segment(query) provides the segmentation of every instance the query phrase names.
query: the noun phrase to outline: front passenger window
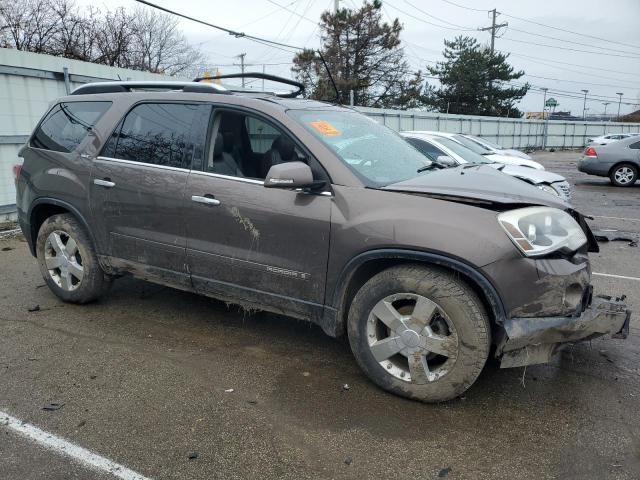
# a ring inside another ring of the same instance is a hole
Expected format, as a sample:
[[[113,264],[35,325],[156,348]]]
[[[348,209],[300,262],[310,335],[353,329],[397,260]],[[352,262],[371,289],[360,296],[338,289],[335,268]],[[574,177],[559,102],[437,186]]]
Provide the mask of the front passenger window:
[[[309,164],[307,157],[296,145],[290,136],[281,129],[258,117],[238,112],[225,110],[217,112],[213,119],[212,126],[212,138],[208,161],[206,165],[206,171],[227,176],[244,177],[261,180],[265,178],[271,166],[292,161],[302,161]],[[314,166],[310,164],[313,170]]]

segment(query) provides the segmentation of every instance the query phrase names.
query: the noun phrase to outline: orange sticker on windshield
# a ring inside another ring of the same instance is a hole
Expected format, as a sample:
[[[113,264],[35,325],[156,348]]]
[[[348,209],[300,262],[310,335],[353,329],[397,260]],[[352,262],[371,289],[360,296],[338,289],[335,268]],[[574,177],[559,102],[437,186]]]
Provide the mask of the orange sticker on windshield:
[[[324,121],[314,121],[309,124],[323,135],[328,136],[340,136],[341,132],[328,122]]]

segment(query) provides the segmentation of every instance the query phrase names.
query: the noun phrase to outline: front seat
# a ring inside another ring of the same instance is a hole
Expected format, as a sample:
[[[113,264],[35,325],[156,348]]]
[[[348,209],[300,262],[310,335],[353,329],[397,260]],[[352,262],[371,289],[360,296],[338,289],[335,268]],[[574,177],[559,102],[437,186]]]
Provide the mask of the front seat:
[[[262,164],[262,170],[261,172],[262,178],[266,178],[268,172],[271,166],[296,160],[295,155],[295,146],[293,142],[283,135],[279,135],[273,142],[270,149],[264,154]]]
[[[243,176],[243,175],[237,163],[231,154],[224,151],[224,139],[222,133],[217,133],[215,140],[212,164],[209,169],[209,171],[223,175],[238,176]]]

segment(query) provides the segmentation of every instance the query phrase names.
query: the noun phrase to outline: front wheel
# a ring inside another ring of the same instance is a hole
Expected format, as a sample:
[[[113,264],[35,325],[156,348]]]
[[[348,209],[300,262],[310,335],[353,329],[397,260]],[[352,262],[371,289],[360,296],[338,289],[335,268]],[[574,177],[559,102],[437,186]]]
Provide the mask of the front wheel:
[[[110,283],[110,279],[103,271],[98,261],[97,255],[88,234],[80,223],[71,214],[59,214],[50,217],[44,221],[39,230],[36,245],[37,257],[40,269],[44,279],[51,290],[61,299],[66,302],[77,303],[87,303],[100,297],[106,290]]]
[[[415,266],[398,266],[383,271],[366,282],[356,295],[349,311],[348,334],[351,347],[357,362],[372,381],[382,388],[399,395],[425,402],[439,402],[452,399],[460,395],[475,382],[486,362],[490,347],[490,328],[488,318],[482,303],[473,290],[457,276],[437,267]]]
[[[631,164],[622,164],[613,168],[610,174],[610,180],[613,185],[621,187],[626,187],[630,186],[634,184],[638,177],[638,168]]]

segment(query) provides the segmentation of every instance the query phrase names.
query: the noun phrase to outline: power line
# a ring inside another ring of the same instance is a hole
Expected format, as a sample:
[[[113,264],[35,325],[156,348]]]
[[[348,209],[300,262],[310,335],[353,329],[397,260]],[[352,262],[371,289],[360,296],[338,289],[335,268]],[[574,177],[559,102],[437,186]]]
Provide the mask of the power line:
[[[582,43],[564,39],[557,37],[541,34],[530,32],[512,27],[509,27],[510,30],[542,38],[546,38],[559,41],[561,42],[574,44],[582,46],[604,50],[612,50],[621,53],[629,54],[634,55],[639,55],[636,53],[617,49],[617,50],[613,47],[603,47],[595,45]]]
[[[302,50],[302,47],[277,42],[236,31],[207,22],[166,8],[145,0],[134,0],[137,2],[173,15],[205,25],[225,32],[238,38],[243,38],[260,43],[289,48],[297,50]]]
[[[634,48],[640,48],[638,45],[629,44],[591,35],[573,31],[562,28],[557,27],[527,19],[515,16],[502,12],[501,13],[505,16],[526,22],[567,33],[595,39],[606,42],[613,43]]]
[[[441,0],[444,2],[451,5],[461,8],[471,11],[486,12],[490,11],[488,10],[482,9],[478,9],[462,5],[456,3],[448,0]]]
[[[525,76],[541,79],[556,81],[581,84],[608,87],[614,88],[629,89],[627,90],[635,89],[635,87],[627,87],[618,85],[614,85],[597,83],[581,81],[571,80],[566,80],[534,75],[525,73]]]
[[[387,2],[386,5],[410,17],[423,23],[431,25],[437,27],[449,30],[460,31],[476,31],[476,29],[462,28],[456,28],[437,24],[418,17],[403,10],[394,5]]]
[[[456,27],[467,30],[474,30],[474,29],[467,26],[464,26],[450,22],[441,18],[435,16],[419,8],[407,0],[403,1],[416,10],[427,16],[436,20],[453,26]]]
[[[267,0],[268,2],[273,4],[297,16],[302,20],[303,19],[314,24],[317,24],[317,22],[311,19],[310,19],[303,14],[299,14],[296,10],[292,10],[288,7],[293,4],[286,5],[288,6],[282,5],[272,0]]]
[[[640,60],[640,56],[633,56],[603,52],[597,52],[579,49],[575,49],[566,47],[544,44],[537,43],[518,40],[506,37],[502,37],[503,40],[525,44],[534,45],[540,47],[545,47],[568,51],[580,52],[585,53],[602,55],[619,57]]]
[[[525,58],[536,63],[552,67],[566,70],[584,75],[597,76],[590,71],[588,72],[581,72],[569,69],[563,66],[557,66],[548,64],[543,62],[558,63],[562,65],[568,65],[585,69],[592,70],[606,71],[607,72],[614,73],[637,76],[638,75],[630,72],[625,72],[590,66],[584,66],[586,65],[568,63],[560,61],[531,56],[515,52],[508,52],[502,51],[501,53],[519,57]],[[619,80],[615,78],[600,76],[602,78],[613,80]],[[544,62],[540,61],[544,59]]]

